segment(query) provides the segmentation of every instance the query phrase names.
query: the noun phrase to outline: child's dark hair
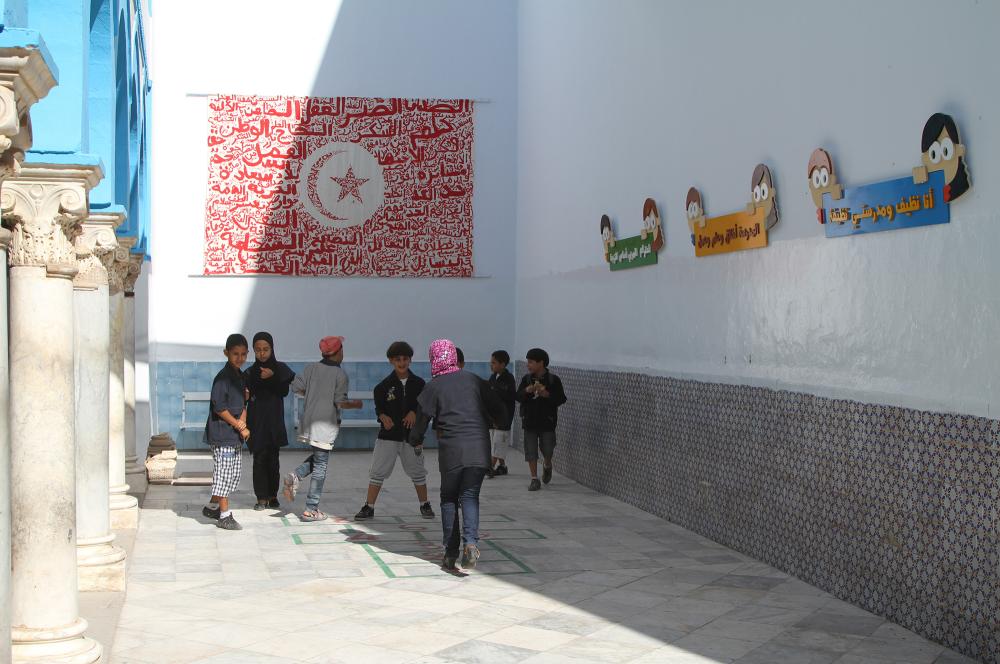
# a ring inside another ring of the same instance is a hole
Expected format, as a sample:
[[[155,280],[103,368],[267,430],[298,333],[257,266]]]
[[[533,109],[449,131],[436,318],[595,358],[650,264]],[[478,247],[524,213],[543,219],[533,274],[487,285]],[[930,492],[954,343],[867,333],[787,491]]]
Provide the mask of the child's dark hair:
[[[927,152],[943,130],[955,144],[961,143],[956,123],[951,116],[941,113],[935,113],[927,121],[923,130],[921,140],[921,152]],[[949,201],[953,201],[967,191],[970,187],[969,174],[963,157],[959,157],[957,169],[955,176],[950,184],[950,196]]]
[[[389,347],[386,353],[387,358],[391,359],[395,357],[402,356],[407,357],[412,359],[414,352],[413,348],[405,341],[394,341]]]
[[[495,350],[490,356],[495,359],[499,362],[505,365],[508,365],[510,361],[510,357],[507,351],[503,350]]]
[[[461,348],[456,347],[456,352],[457,360],[458,364],[464,364],[465,361],[464,354]]]
[[[544,367],[548,367],[549,363],[549,356],[547,352],[540,348],[533,348],[526,352],[526,359],[536,361],[542,362]]]
[[[239,346],[249,349],[249,345],[246,338],[243,334],[236,333],[228,335],[225,346],[225,350],[229,351]]]

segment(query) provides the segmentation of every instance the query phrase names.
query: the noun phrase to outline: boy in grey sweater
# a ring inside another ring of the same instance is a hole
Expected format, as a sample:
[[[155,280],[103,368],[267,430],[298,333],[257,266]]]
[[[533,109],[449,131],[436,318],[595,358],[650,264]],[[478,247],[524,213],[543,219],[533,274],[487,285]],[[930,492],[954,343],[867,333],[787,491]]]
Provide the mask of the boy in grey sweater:
[[[305,511],[301,515],[302,521],[321,521],[328,517],[318,508],[326,476],[330,452],[333,448],[340,426],[340,410],[362,408],[361,401],[348,401],[349,378],[341,366],[343,359],[343,337],[327,336],[318,343],[323,359],[319,362],[306,366],[302,373],[297,375],[290,386],[291,390],[305,397],[304,409],[298,441],[309,444],[313,452],[302,464],[284,477],[284,494],[290,501],[294,500],[301,479],[311,476]]]

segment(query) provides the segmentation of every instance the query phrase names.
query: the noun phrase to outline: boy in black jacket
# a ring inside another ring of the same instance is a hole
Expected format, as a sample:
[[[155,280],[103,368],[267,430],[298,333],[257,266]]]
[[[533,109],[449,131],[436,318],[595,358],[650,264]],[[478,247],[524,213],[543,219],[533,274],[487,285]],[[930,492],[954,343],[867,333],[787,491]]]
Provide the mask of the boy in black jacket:
[[[544,461],[542,481],[547,484],[551,481],[552,471],[552,458],[556,444],[557,408],[567,401],[560,378],[548,371],[549,357],[545,350],[534,348],[527,352],[526,357],[528,372],[522,379],[515,397],[520,404],[520,411],[523,425],[525,458],[529,465],[531,476],[529,491],[537,491],[542,487],[537,477],[537,461],[540,448]]]
[[[488,479],[500,475],[508,475],[508,469],[505,463],[506,451],[510,444],[510,431],[514,414],[516,383],[514,378],[507,368],[510,361],[509,354],[504,350],[497,350],[492,353],[490,362],[491,368],[491,375],[489,381],[490,388],[498,395],[506,410],[506,418],[502,421],[494,422],[490,430],[490,434],[492,453],[492,465],[487,474]]]
[[[417,398],[424,387],[426,381],[409,371],[413,353],[412,347],[404,341],[396,341],[387,349],[387,357],[394,369],[373,391],[376,413],[380,423],[380,429],[373,453],[373,458],[369,474],[370,480],[365,504],[355,516],[356,521],[371,519],[375,516],[374,506],[384,481],[392,474],[397,456],[401,460],[404,471],[414,483],[420,507],[420,515],[427,519],[434,518],[435,514],[428,500],[424,461],[407,442],[408,435],[416,420]]]

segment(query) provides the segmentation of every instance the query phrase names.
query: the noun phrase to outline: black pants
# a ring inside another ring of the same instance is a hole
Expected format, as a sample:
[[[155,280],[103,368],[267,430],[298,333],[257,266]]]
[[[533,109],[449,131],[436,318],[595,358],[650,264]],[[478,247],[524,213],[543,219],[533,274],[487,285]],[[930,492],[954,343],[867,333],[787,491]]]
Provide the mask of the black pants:
[[[279,460],[279,447],[267,445],[256,448],[253,452],[253,479],[254,491],[258,500],[265,500],[277,497],[280,479]]]

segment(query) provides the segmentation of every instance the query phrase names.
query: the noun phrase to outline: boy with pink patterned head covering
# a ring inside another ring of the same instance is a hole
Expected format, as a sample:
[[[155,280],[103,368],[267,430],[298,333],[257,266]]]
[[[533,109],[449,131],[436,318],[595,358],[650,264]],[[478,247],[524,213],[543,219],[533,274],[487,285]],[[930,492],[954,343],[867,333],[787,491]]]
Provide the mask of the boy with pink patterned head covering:
[[[305,397],[305,401],[298,440],[311,446],[312,453],[302,464],[284,477],[284,495],[290,501],[294,501],[300,480],[311,475],[310,489],[307,495],[306,507],[300,518],[304,521],[322,521],[328,516],[318,509],[327,470],[329,456],[339,432],[341,420],[340,411],[344,409],[355,409],[363,407],[361,401],[348,401],[349,381],[348,376],[341,366],[343,359],[343,336],[326,336],[319,341],[319,348],[323,359],[319,362],[307,365],[301,374],[296,375],[290,386],[292,391]]]
[[[438,458],[441,477],[441,515],[445,552],[442,565],[446,570],[455,570],[460,548],[460,540],[464,540],[462,566],[469,569],[474,568],[479,557],[479,494],[484,477],[491,464],[490,426],[506,417],[506,408],[485,380],[460,368],[458,351],[451,340],[439,339],[430,344],[429,356],[433,378],[419,394],[417,420],[410,432],[409,443],[418,448],[422,447],[424,436],[431,418],[435,419],[435,428],[438,433]],[[458,511],[460,502],[462,515],[460,527]]]

